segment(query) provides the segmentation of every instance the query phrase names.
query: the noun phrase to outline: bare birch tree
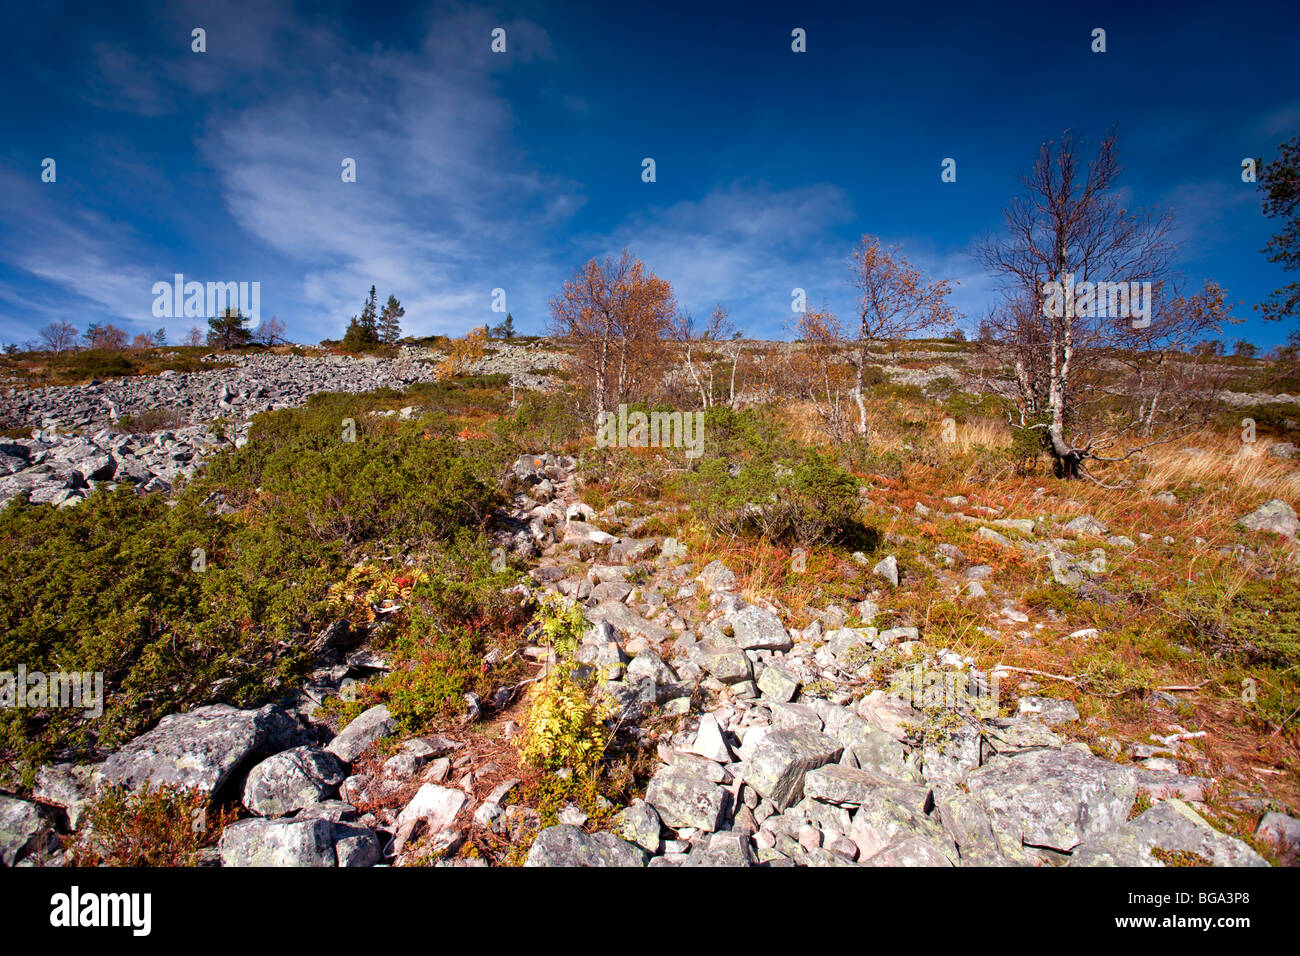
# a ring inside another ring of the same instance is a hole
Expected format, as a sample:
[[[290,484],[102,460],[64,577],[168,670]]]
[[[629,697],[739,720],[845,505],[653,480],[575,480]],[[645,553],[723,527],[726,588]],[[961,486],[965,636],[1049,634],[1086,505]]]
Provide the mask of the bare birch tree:
[[[1213,390],[1205,375],[1188,375],[1189,368],[1173,356],[1204,332],[1229,320],[1221,290],[1211,285],[1193,297],[1179,296],[1169,264],[1173,249],[1170,216],[1155,209],[1131,209],[1116,190],[1120,172],[1114,131],[1104,137],[1093,160],[1084,163],[1084,139],[1067,132],[1059,143],[1045,142],[1031,171],[1022,178],[1026,195],[1013,199],[1004,214],[1008,235],[983,241],[977,253],[983,264],[1003,280],[1003,302],[981,325],[981,346],[996,352],[1008,370],[1022,428],[1040,429],[1057,477],[1098,479],[1087,471],[1085,461],[1125,461],[1169,433],[1158,425],[1188,421],[1192,400]],[[1127,443],[1140,432],[1146,444]]]

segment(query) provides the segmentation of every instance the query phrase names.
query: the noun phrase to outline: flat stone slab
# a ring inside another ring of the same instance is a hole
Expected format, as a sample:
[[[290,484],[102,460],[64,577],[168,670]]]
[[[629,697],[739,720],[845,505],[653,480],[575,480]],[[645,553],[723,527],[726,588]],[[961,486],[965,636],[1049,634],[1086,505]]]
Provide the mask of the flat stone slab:
[[[925,786],[909,784],[877,773],[848,767],[841,764],[834,764],[811,770],[804,776],[804,795],[841,806],[856,807],[881,799],[886,799],[922,813],[926,812],[930,804],[930,789]]]
[[[670,630],[646,619],[636,611],[619,601],[606,601],[585,612],[588,619],[594,623],[604,621],[609,623],[624,642],[639,636],[655,644],[662,643],[674,635]]]
[[[1019,715],[1036,717],[1046,725],[1053,726],[1079,720],[1079,715],[1077,709],[1073,703],[1069,701],[1038,697],[1022,697],[1019,701]]]
[[[1269,865],[1266,860],[1244,842],[1214,829],[1187,804],[1179,800],[1167,800],[1113,830],[1090,839],[1076,849],[1070,862],[1070,866],[1134,866],[1197,865],[1261,867]],[[1166,863],[1157,857],[1158,850],[1168,854]]]
[[[971,795],[988,809],[995,830],[1024,844],[1068,852],[1086,840],[1124,824],[1139,789],[1131,769],[1099,758],[1072,745],[1058,750],[1033,750],[1009,757],[1001,757],[970,773],[965,781]]]
[[[872,867],[952,867],[953,862],[939,845],[922,837],[908,837],[874,855],[861,865]]]

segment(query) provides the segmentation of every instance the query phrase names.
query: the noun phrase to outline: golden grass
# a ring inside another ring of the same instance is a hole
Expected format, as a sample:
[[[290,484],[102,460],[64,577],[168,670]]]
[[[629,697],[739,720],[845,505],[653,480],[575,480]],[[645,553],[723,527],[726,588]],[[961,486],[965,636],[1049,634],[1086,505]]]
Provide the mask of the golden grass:
[[[1142,487],[1154,490],[1185,488],[1194,485],[1211,486],[1226,485],[1238,487],[1250,499],[1279,498],[1293,502],[1300,499],[1300,472],[1294,464],[1268,456],[1269,441],[1262,438],[1251,445],[1241,442],[1236,434],[1225,436],[1206,431],[1190,437],[1182,447],[1163,447],[1147,453],[1148,467],[1140,483]],[[1189,454],[1187,449],[1198,449]]]

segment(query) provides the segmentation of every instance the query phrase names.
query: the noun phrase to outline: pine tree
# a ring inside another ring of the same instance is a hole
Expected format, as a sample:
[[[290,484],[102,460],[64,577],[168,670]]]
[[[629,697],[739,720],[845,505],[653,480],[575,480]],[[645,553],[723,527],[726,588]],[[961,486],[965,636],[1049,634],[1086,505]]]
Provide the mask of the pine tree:
[[[379,330],[380,340],[387,344],[395,343],[401,336],[400,319],[406,314],[404,309],[394,295],[390,294],[381,316]]]
[[[508,340],[514,337],[515,331],[512,314],[508,313],[506,319],[500,324],[491,330],[491,335],[498,338]]]
[[[252,334],[246,326],[247,319],[238,308],[227,308],[220,317],[213,317],[208,320],[209,330],[207,337],[208,345],[228,349],[248,344]]]

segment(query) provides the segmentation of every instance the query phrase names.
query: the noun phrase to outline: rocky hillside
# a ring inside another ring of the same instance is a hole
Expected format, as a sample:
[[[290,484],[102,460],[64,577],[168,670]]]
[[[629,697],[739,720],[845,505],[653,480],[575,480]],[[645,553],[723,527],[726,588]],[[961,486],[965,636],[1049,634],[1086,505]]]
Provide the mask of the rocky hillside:
[[[1294,730],[1285,720],[1294,681],[1296,511],[1280,496],[1248,506],[1181,459],[1158,477],[1166,486],[1119,493],[1028,478],[979,478],[989,464],[974,459],[910,470],[881,459],[854,472],[794,470],[764,431],[769,419],[719,416],[709,457],[694,472],[671,455],[590,451],[588,435],[548,447],[539,437],[561,413],[514,405],[509,385],[485,408],[456,400],[451,421],[423,405],[414,385],[432,380],[434,365],[410,354],[396,361],[331,361],[260,355],[204,371],[62,389],[8,390],[4,414],[35,432],[0,446],[4,496],[63,506],[124,484],[163,494],[202,463],[249,446],[249,419],[318,394],[397,390],[361,420],[416,447],[436,433],[465,448],[505,421],[530,438],[499,479],[500,505],[483,517],[493,572],[514,568],[516,583],[486,587],[465,578],[421,592],[428,561],[452,547],[359,536],[346,580],[330,590],[331,620],[294,648],[306,663],[291,682],[234,703],[222,679],[193,705],[83,759],[41,760],[28,778],[6,777],[0,797],[0,864],[26,866],[118,860],[144,837],[118,832],[124,819],[202,811],[193,845],[167,858],[200,865],[855,866],[1266,866],[1300,861]],[[788,485],[797,529],[840,501],[799,496],[838,487],[864,523],[853,538],[786,540],[776,530],[780,503],[753,491],[775,477]],[[202,500],[215,521],[251,525],[276,512],[276,489],[268,478]],[[549,380],[555,356],[491,355],[472,371]],[[351,504],[327,487],[298,534],[313,534],[333,508],[348,520],[322,537],[353,534]],[[417,607],[432,594],[443,604],[492,607],[459,632]],[[161,407],[176,410],[176,425],[150,434],[116,430],[107,423]],[[747,484],[754,447],[779,457],[757,485]],[[303,483],[325,481],[329,446],[301,466]],[[1233,702],[1246,680],[1261,685],[1259,709]],[[570,647],[554,616],[580,611]],[[269,668],[285,650],[283,637],[253,669]],[[347,483],[364,460],[364,448],[336,478]],[[1272,471],[1262,487],[1290,487]],[[741,455],[732,434],[755,442]],[[1235,583],[1217,592],[1220,571]]]
[[[917,627],[876,627],[877,602],[825,606],[805,627],[790,627],[776,601],[745,598],[735,574],[718,560],[700,566],[675,539],[643,535],[612,506],[599,513],[574,498],[574,459],[546,454],[519,459],[512,471],[523,485],[498,531],[502,545],[534,558],[537,585],[582,603],[589,624],[575,655],[616,703],[616,720],[654,757],[644,794],[594,828],[586,811],[570,803],[545,827],[539,810],[514,800],[521,781],[504,751],[518,732],[513,686],[488,699],[466,698],[466,720],[444,733],[400,737],[387,706],[372,706],[333,734],[320,702],[388,668],[385,660],[340,623],[319,636],[319,666],[291,704],[243,711],[220,703],[170,717],[93,766],[54,765],[41,768],[29,798],[0,797],[0,856],[6,864],[61,861],[57,830],[77,827],[97,787],[168,783],[237,801],[249,816],[228,826],[201,861],[223,865],[362,866],[436,859],[467,865],[487,860],[457,853],[488,839],[527,847],[525,866],[749,866],[1161,865],[1188,861],[1227,866],[1267,866],[1255,848],[1207,822],[1204,802],[1217,781],[1179,770],[1195,757],[1195,736],[1174,725],[1119,763],[1062,734],[1081,719],[1073,703],[1035,695],[1016,669],[979,671],[971,657],[920,642]],[[1081,558],[1056,548],[1062,533],[1107,534],[1094,518],[1077,518],[1058,527],[998,518],[976,520],[990,541],[1013,533],[1026,555],[1049,558],[1053,574],[1075,589],[1097,579],[1107,550]],[[995,574],[950,547],[941,551],[952,588],[984,596]],[[1270,811],[1260,819],[1256,836],[1290,854],[1300,847],[1300,819]],[[870,569],[882,596],[900,586],[899,562],[889,554]],[[1020,686],[1016,712],[1000,716],[989,686],[998,682]],[[533,644],[521,649],[539,673],[556,662],[553,649]],[[995,613],[999,626],[1034,627],[1008,600]],[[497,718],[500,736],[490,743],[464,728],[486,717]],[[863,692],[885,659],[895,662],[888,686]],[[1107,547],[1134,547],[1124,536],[1109,536]],[[968,504],[954,499],[952,517]]]

